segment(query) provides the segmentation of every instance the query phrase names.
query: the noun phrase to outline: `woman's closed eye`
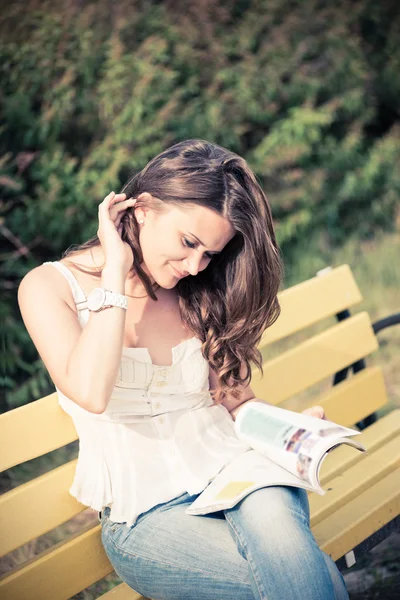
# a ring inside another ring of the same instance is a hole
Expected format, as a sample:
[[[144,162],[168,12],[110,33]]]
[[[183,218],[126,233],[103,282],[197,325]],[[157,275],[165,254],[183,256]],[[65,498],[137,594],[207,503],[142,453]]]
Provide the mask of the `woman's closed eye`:
[[[183,237],[182,239],[183,245],[192,249],[196,248],[196,244],[187,239],[188,238]],[[215,255],[208,252],[206,252],[205,255],[208,259],[212,259]]]

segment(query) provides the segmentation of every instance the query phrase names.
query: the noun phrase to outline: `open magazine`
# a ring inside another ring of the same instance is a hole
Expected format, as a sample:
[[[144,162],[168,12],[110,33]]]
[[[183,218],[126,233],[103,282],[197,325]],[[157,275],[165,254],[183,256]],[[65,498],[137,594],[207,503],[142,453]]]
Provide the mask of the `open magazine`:
[[[345,427],[330,421],[272,406],[261,401],[248,403],[241,408],[235,422],[236,435],[249,446],[249,450],[238,456],[221,471],[208,486],[188,508],[185,513],[194,515],[212,512],[232,507],[247,495],[259,488],[277,485],[285,485],[303,488],[322,495],[326,493],[320,485],[319,474],[322,462],[330,451],[342,444],[348,444],[363,452],[367,452],[365,446],[347,437],[360,434],[359,431]]]

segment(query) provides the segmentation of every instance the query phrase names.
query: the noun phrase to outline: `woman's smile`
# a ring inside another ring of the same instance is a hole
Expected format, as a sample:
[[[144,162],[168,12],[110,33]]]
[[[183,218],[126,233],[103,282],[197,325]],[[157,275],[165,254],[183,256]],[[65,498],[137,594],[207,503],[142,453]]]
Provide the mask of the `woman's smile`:
[[[169,265],[172,269],[176,277],[181,278],[185,277],[186,275],[180,272],[171,265],[171,263],[169,263]]]

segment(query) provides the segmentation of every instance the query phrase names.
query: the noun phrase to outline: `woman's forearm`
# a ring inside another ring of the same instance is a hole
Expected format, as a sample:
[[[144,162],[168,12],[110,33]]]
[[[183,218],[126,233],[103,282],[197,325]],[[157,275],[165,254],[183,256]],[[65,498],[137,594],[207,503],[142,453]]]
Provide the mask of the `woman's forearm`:
[[[266,404],[270,404],[265,401],[261,399],[254,397],[252,397],[245,400],[237,406],[232,410],[230,412],[231,415],[233,420],[235,420],[238,413],[243,406],[250,402],[262,402]]]
[[[68,386],[73,392],[73,399],[89,412],[102,413],[106,408],[109,400],[118,374],[122,352],[126,314],[126,310],[118,307],[112,307],[96,312],[90,312],[89,319],[77,343],[69,357],[67,365]],[[105,267],[102,272],[101,281],[101,287],[120,293],[125,294],[125,276],[118,270]]]

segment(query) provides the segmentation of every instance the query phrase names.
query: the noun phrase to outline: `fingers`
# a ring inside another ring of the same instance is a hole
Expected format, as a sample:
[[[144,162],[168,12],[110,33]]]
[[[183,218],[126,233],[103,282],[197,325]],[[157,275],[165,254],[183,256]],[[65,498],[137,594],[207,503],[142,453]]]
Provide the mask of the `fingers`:
[[[119,195],[114,195],[109,201],[109,209],[114,209],[119,211],[135,204],[136,202],[136,198],[127,198],[126,200],[126,194],[117,194]]]
[[[117,205],[113,205],[110,210],[110,217],[113,221],[116,227],[119,228],[122,219],[126,210],[129,208],[134,206],[136,202],[136,199],[130,198],[120,202],[119,201]]]
[[[117,211],[118,212],[122,211],[120,210],[125,210],[136,203],[136,199],[134,198],[131,198],[117,202],[111,206],[112,209]]]
[[[325,419],[325,412],[322,406],[314,406],[303,411],[303,413],[312,416],[322,419]]]
[[[106,196],[103,201],[99,204],[99,208],[106,208],[110,209],[111,207],[115,207],[125,202],[127,203],[135,201],[136,203],[136,199],[132,198],[126,199],[126,193],[116,194],[112,192]]]
[[[106,219],[107,216],[114,222],[118,225],[122,215],[121,213],[127,209],[133,207],[136,202],[136,198],[130,198],[126,199],[126,193],[119,194],[115,194],[115,192],[111,192],[99,205],[99,214],[103,214]]]

